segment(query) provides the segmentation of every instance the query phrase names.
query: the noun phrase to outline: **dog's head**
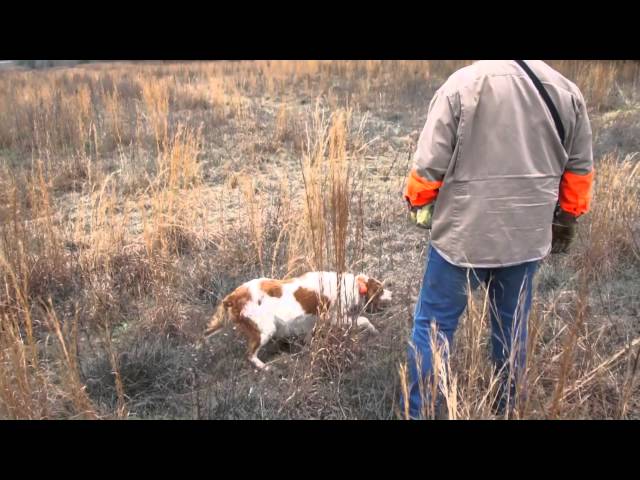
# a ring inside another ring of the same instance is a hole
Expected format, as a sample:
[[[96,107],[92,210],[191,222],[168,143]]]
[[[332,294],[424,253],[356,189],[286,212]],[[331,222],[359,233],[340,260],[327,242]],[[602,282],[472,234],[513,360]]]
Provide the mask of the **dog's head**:
[[[386,288],[382,282],[372,277],[362,274],[356,277],[357,282],[360,295],[364,296],[367,311],[372,312],[378,311],[388,306],[392,299],[392,292]]]

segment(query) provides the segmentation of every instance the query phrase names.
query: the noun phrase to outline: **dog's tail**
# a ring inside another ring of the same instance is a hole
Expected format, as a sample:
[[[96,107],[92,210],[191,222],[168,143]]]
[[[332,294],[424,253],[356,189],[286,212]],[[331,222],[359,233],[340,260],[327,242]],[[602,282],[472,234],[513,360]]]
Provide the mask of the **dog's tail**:
[[[227,302],[227,298],[225,298],[220,304],[217,308],[204,333],[204,338],[210,337],[212,335],[219,332],[226,324],[227,314],[226,316]]]

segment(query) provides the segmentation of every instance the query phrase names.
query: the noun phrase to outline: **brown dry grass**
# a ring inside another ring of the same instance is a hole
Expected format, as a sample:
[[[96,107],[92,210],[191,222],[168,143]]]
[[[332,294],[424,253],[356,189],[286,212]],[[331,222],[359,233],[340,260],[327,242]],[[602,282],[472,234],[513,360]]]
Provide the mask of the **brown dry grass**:
[[[157,64],[101,64],[49,71],[0,72],[0,282],[0,418],[402,418],[402,407],[397,402],[403,379],[405,348],[423,265],[426,237],[407,223],[400,192],[431,95],[442,81],[467,61],[264,61]],[[615,135],[624,145],[609,149],[609,118],[636,112],[638,63],[552,61],[581,87],[592,110],[597,146],[597,180],[593,211],[581,222],[579,239],[570,255],[549,258],[541,268],[530,326],[527,403],[518,409],[519,418],[639,418],[637,373],[639,352],[638,303],[640,174],[636,157],[619,154],[635,150],[632,136]],[[374,339],[356,334],[347,327],[320,327],[309,344],[272,345],[267,353],[276,373],[256,375],[243,360],[241,340],[229,331],[196,349],[202,330],[221,298],[243,281],[261,275],[283,278],[315,268],[365,272],[393,283],[397,303],[387,311],[370,317],[382,334]],[[488,361],[487,306],[481,291],[472,296],[458,335],[450,369],[439,368],[451,418],[490,418],[489,404],[497,389]]]

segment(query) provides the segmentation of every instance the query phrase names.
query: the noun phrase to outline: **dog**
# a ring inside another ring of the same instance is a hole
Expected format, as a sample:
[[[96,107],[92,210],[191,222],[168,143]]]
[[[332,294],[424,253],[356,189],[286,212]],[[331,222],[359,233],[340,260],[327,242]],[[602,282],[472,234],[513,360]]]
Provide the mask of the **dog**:
[[[241,285],[223,299],[204,332],[204,338],[210,337],[225,325],[228,314],[248,342],[247,359],[260,370],[265,369],[265,365],[258,357],[259,350],[270,340],[285,338],[297,335],[310,335],[320,315],[334,307],[339,307],[339,315],[332,318],[332,324],[336,323],[338,318],[353,317],[356,325],[376,334],[377,330],[366,317],[359,315],[366,310],[374,312],[389,304],[392,298],[392,292],[384,288],[382,282],[363,274],[356,275],[347,273],[341,275],[340,288],[338,290],[338,274],[334,272],[309,272],[301,276],[286,280],[278,280],[267,278],[260,278],[249,281]]]

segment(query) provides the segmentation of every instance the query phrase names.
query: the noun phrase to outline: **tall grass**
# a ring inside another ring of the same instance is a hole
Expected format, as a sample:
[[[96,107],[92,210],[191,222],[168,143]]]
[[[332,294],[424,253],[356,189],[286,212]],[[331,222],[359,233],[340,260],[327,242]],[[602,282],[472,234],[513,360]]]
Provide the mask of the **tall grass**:
[[[346,258],[345,253],[350,201],[350,173],[346,150],[347,120],[348,112],[336,111],[330,118],[326,118],[320,108],[316,106],[312,126],[307,125],[307,147],[302,163],[302,175],[305,189],[306,209],[306,218],[309,228],[309,245],[313,248],[314,260],[313,268],[319,270],[333,270],[341,273],[346,270]]]
[[[393,142],[421,127],[430,95],[446,77],[469,61],[371,61],[229,62],[91,65],[65,70],[0,73],[0,381],[0,418],[121,418],[150,415],[191,416],[191,398],[197,398],[193,411],[232,416],[292,416],[346,418],[403,416],[404,406],[396,404],[398,390],[406,387],[404,353],[425,238],[405,225],[400,188],[408,167],[401,160],[415,145],[409,141],[400,149]],[[530,394],[515,414],[519,418],[637,418],[639,333],[630,319],[638,303],[633,280],[640,264],[639,213],[640,182],[637,158],[609,154],[597,161],[593,210],[581,221],[578,238],[570,255],[546,259],[539,276],[540,288],[531,313],[526,388]],[[227,336],[210,351],[195,351],[194,343],[218,302],[241,282],[260,275],[284,278],[314,269],[370,273],[395,282],[396,306],[372,319],[384,334],[373,340],[359,337],[345,325],[333,329],[324,323],[300,352],[279,356],[284,380],[258,382],[234,360],[236,344]],[[488,361],[488,302],[484,290],[471,295],[449,362],[437,358],[438,387],[443,391],[450,418],[489,418],[497,382]],[[567,61],[555,64],[581,87],[593,112],[634,107],[638,64]],[[254,404],[247,391],[260,385],[271,406]],[[196,403],[211,395],[208,408]]]

